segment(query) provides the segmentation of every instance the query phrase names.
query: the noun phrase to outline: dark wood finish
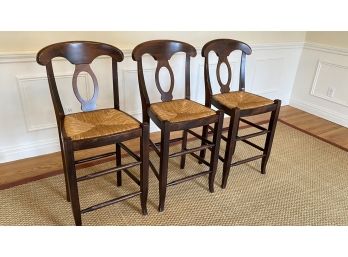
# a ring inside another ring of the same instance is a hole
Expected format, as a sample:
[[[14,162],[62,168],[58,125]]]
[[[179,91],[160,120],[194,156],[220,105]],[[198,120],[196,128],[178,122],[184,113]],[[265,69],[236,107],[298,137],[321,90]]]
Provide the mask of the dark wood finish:
[[[147,123],[139,124],[139,128],[134,129],[120,133],[92,138],[77,140],[73,140],[66,135],[64,128],[64,119],[65,115],[57,88],[52,64],[52,60],[57,57],[64,57],[71,63],[75,65],[75,71],[73,76],[72,87],[77,98],[80,102],[82,111],[88,111],[96,109],[96,102],[98,94],[98,86],[97,79],[90,67],[90,63],[99,56],[106,55],[112,58],[113,93],[114,105],[114,109],[119,110],[119,103],[118,80],[117,63],[123,61],[123,54],[117,47],[102,43],[86,41],[71,41],[54,44],[46,47],[39,51],[37,55],[37,62],[42,65],[46,66],[48,81],[57,121],[60,140],[64,171],[66,182],[67,201],[71,201],[72,209],[76,225],[82,225],[81,214],[107,206],[140,194],[142,213],[147,215],[146,202],[147,198],[148,170],[148,145],[149,131]],[[78,190],[77,182],[93,178],[114,172],[117,174],[117,186],[122,186],[122,180],[121,172],[125,171],[129,168],[140,164],[140,181],[126,172],[137,184],[140,184],[140,192],[135,193],[92,206],[86,209],[81,211]],[[101,171],[81,177],[77,177],[75,165],[89,162],[112,156],[116,154],[116,167]],[[140,138],[141,146],[141,157],[134,162],[122,165],[121,158],[121,142],[136,138]],[[92,98],[88,100],[83,99],[80,95],[77,88],[77,75],[83,71],[89,73],[93,79],[94,87],[94,93]],[[116,151],[82,159],[75,161],[74,155],[74,151],[105,146],[108,145],[115,145]]]
[[[261,173],[265,175],[267,162],[269,158],[281,104],[281,100],[274,100],[273,104],[260,107],[247,109],[231,108],[221,104],[213,98],[213,94],[211,84],[211,76],[209,73],[209,53],[212,51],[216,53],[218,60],[216,74],[221,93],[228,93],[230,90],[231,79],[232,73],[230,63],[229,65],[228,57],[232,52],[237,50],[241,52],[239,87],[239,91],[245,91],[245,73],[246,55],[250,55],[252,51],[249,45],[239,41],[231,39],[216,39],[205,44],[202,49],[202,55],[205,59],[204,64],[205,94],[205,106],[210,107],[213,105],[231,117],[227,137],[222,136],[222,139],[226,141],[225,157],[218,157],[224,161],[223,168],[222,188],[226,187],[231,166],[235,166],[241,164],[261,158],[262,158],[261,167]],[[237,141],[242,141],[259,150],[263,151],[263,154],[252,157],[233,163],[232,162],[232,157],[235,151]],[[259,126],[241,118],[261,114],[271,112],[268,129]],[[238,129],[240,120],[261,130],[262,131],[243,136],[238,137]],[[264,149],[246,139],[262,135],[267,133]],[[220,68],[222,63],[227,64],[228,78],[226,84],[222,84],[220,76]],[[202,137],[207,139],[209,126],[203,127]],[[201,163],[206,151],[203,149],[200,153]],[[202,145],[205,143],[202,139]]]
[[[276,111],[272,111],[268,128],[268,132],[269,132],[267,135],[265,144],[263,152],[263,156],[261,164],[261,173],[264,174],[266,173],[266,167],[270,154],[273,141],[274,135],[276,128],[278,118],[281,104],[280,100],[275,100],[276,105],[277,103],[277,108],[274,110]]]
[[[137,196],[141,194],[140,190],[139,192],[129,193],[131,194],[124,195],[120,197],[103,202],[89,207],[85,209],[81,210],[82,215],[84,213],[86,213],[92,211],[108,206],[131,198]]]
[[[142,107],[143,111],[148,109],[151,103],[149,99],[145,84],[142,61],[142,56],[145,54],[149,54],[157,61],[157,65],[155,74],[155,78],[156,86],[160,93],[162,101],[169,101],[173,99],[172,92],[174,88],[174,75],[171,68],[169,64],[170,59],[175,53],[182,52],[186,54],[185,73],[185,98],[190,100],[190,57],[195,57],[197,53],[195,48],[189,44],[183,42],[171,40],[154,40],[142,43],[135,47],[132,53],[133,60],[137,61],[139,87],[141,95]],[[171,80],[171,84],[170,88],[167,92],[163,91],[158,80],[159,71],[162,67],[166,67],[170,74]],[[143,112],[143,121],[149,121],[149,116],[147,112]]]
[[[230,91],[231,73],[231,69],[230,64],[227,58],[233,51],[238,50],[242,51],[241,58],[240,73],[239,88],[240,92],[245,90],[245,63],[246,55],[250,55],[252,51],[250,47],[246,44],[242,42],[236,40],[228,39],[217,39],[209,42],[203,46],[202,51],[202,55],[205,59],[204,66],[205,71],[204,73],[206,89],[206,99],[210,99],[212,95],[211,83],[210,82],[209,66],[208,56],[211,51],[214,51],[218,57],[218,63],[217,67],[216,74],[219,84],[221,88],[221,93],[225,93]],[[226,63],[228,70],[228,80],[225,85],[221,82],[220,73],[220,67],[222,63]]]
[[[0,164],[0,190],[6,189],[53,176],[63,174],[63,164],[60,152],[48,154]],[[348,129],[342,126],[287,105],[281,107],[279,115],[279,121],[300,131],[341,149],[348,152]],[[109,145],[104,147],[80,151],[76,153],[78,159],[88,158],[92,154],[99,155],[108,152],[114,151],[113,146]],[[268,122],[271,113],[266,113],[260,115],[247,117],[248,119],[256,123],[261,124]],[[92,161],[85,163],[79,165],[79,168],[85,168],[94,165],[114,160],[113,155],[102,159]],[[137,139],[126,142],[127,146],[134,151],[139,151],[139,143]],[[153,140],[159,140],[160,136],[160,132],[154,132],[150,135]],[[251,126],[241,121],[239,129],[243,129]],[[181,137],[183,132],[173,132],[173,137]],[[188,141],[195,140],[195,138],[188,135]],[[225,122],[227,126],[230,118],[225,118]],[[122,156],[129,155],[125,151]],[[201,130],[195,129],[199,134]]]
[[[122,165],[121,156],[121,148],[119,143],[117,143],[116,146],[116,166],[118,166]],[[118,187],[122,185],[122,173],[121,171],[117,171],[117,179],[116,177],[117,181],[117,185]]]
[[[156,86],[160,93],[162,101],[169,101],[173,99],[172,93],[174,85],[174,75],[168,61],[176,53],[181,52],[185,53],[185,99],[190,100],[190,58],[196,56],[196,51],[194,47],[186,43],[172,40],[155,40],[142,43],[134,48],[132,55],[133,59],[137,62],[138,78],[140,92],[141,96],[143,116],[143,121],[150,122],[150,117],[161,130],[160,148],[157,147],[158,144],[150,143],[154,150],[160,157],[160,168],[158,172],[153,168],[155,174],[159,181],[159,212],[164,210],[167,186],[190,180],[199,176],[209,174],[209,188],[212,193],[214,190],[214,182],[218,158],[217,159],[221,134],[222,120],[222,112],[218,111],[214,114],[207,117],[181,122],[172,122],[160,120],[150,109],[151,104],[148,95],[144,77],[142,58],[144,54],[150,54],[157,62],[157,66],[155,74],[155,80]],[[181,156],[180,165],[181,170],[185,167],[185,155],[207,148],[212,148],[212,157],[209,163],[209,171],[197,174],[168,183],[168,160],[172,157]],[[209,125],[215,123],[213,142],[207,140],[210,144],[200,147],[191,149],[187,149],[188,129]],[[169,147],[172,140],[170,140],[170,133],[174,131],[180,131],[183,130],[182,143],[182,148],[180,152],[169,155]],[[162,91],[158,78],[159,70],[163,67],[167,68],[170,74],[171,80],[170,89],[166,92]]]
[[[182,151],[185,151],[187,146],[187,142],[188,130],[184,130],[183,132],[182,143]],[[180,167],[182,169],[186,168],[185,167],[186,158],[186,154],[185,154],[181,156]]]

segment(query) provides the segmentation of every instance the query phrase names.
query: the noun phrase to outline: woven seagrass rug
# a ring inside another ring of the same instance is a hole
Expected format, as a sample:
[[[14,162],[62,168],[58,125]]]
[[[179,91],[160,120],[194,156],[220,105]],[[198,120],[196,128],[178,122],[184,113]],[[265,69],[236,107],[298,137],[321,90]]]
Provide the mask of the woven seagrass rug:
[[[140,199],[136,197],[102,209],[82,215],[83,225],[348,225],[348,153],[338,148],[283,124],[279,122],[266,175],[260,174],[260,160],[231,168],[227,189],[221,190],[222,163],[219,164],[215,185],[215,193],[210,193],[208,189],[207,176],[168,188],[165,211],[161,213],[157,212],[158,198],[158,182],[150,170],[150,178],[148,204],[149,215],[142,216],[140,210]],[[63,174],[0,191],[0,225],[74,225],[70,204],[65,201],[65,190]],[[126,176],[124,176],[123,186],[118,189],[115,185],[115,175],[111,174],[96,179],[79,183],[81,207],[85,208],[96,203],[117,197],[137,190],[137,185]],[[179,158],[171,159],[169,165],[169,181],[207,169],[204,165],[199,165],[193,157],[188,156],[185,170],[179,170]],[[244,143],[238,143],[234,161],[254,155],[259,152]],[[113,161],[77,171],[79,175],[111,167]],[[150,159],[158,166],[159,158],[152,151]],[[259,137],[251,141],[261,144],[265,138]],[[250,129],[241,130],[242,134],[254,131]],[[189,145],[198,145],[199,141],[191,141]],[[179,149],[177,144],[170,151],[175,151]],[[133,171],[137,174],[137,167]]]

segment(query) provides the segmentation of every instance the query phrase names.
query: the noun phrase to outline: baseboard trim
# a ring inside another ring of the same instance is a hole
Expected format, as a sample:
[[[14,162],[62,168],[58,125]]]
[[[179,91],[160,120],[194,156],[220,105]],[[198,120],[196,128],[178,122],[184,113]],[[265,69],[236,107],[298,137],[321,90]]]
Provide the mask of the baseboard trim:
[[[290,98],[290,106],[294,107],[299,109],[317,116],[335,123],[345,127],[348,127],[348,117],[346,117],[341,114],[328,109],[311,103],[306,103],[300,100],[292,98],[291,100]]]
[[[26,158],[35,157],[41,155],[48,154],[56,152],[60,150],[59,140],[54,138],[55,139],[41,140],[31,144],[20,145],[9,147],[5,147],[0,150],[0,163],[4,163],[13,161]]]

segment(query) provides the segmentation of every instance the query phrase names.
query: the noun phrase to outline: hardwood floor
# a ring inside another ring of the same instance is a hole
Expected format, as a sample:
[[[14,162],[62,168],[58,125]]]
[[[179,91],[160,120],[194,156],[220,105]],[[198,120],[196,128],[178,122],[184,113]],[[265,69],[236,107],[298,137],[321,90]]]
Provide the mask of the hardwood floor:
[[[309,134],[326,142],[334,145],[348,152],[348,129],[335,123],[329,121],[318,117],[290,106],[284,106],[281,110],[279,118],[285,124],[300,130],[305,133]]]
[[[31,181],[62,173],[62,166],[60,152],[50,154],[1,164],[0,165],[0,190]],[[288,125],[336,146],[348,152],[348,128],[346,128],[318,117],[289,106],[282,106],[280,113],[279,120]],[[90,150],[82,151],[76,154],[76,159],[83,158],[98,153],[114,151],[113,146],[107,146]],[[269,114],[254,116],[248,119],[254,122],[261,123],[267,122]],[[131,149],[137,151],[139,145],[137,140],[132,140],[126,143]],[[151,138],[155,141],[159,141],[160,135],[159,131],[151,134]],[[172,133],[172,138],[181,136],[181,132]],[[101,161],[112,160],[112,156],[109,158]],[[85,167],[89,164],[83,164],[79,167]],[[226,118],[225,122],[227,126],[228,121]],[[241,126],[245,126],[245,124],[241,124]]]

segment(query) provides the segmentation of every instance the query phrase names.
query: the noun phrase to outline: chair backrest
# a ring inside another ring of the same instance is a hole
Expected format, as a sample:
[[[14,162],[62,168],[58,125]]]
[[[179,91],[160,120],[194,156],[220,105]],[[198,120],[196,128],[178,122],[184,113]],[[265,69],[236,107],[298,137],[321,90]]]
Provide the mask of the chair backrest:
[[[170,40],[154,40],[142,43],[135,47],[132,53],[132,58],[137,62],[138,80],[142,103],[143,111],[143,121],[148,120],[147,112],[150,102],[146,87],[143,69],[142,58],[144,54],[148,54],[152,56],[157,62],[157,66],[155,72],[155,83],[158,90],[161,95],[161,101],[169,101],[173,99],[174,80],[174,76],[172,68],[170,66],[169,61],[175,53],[182,52],[186,54],[185,65],[185,98],[190,100],[190,57],[194,57],[197,53],[195,48],[191,45],[187,43],[178,41]],[[168,70],[170,77],[170,86],[168,91],[164,91],[161,86],[159,80],[159,72],[162,67],[164,67]]]
[[[209,60],[208,56],[211,51],[215,52],[218,58],[218,61],[216,69],[216,74],[217,80],[219,84],[221,93],[225,93],[230,91],[230,86],[232,78],[232,72],[228,57],[233,51],[237,50],[241,50],[240,74],[239,81],[239,91],[245,91],[245,67],[246,55],[250,55],[252,51],[250,46],[243,42],[231,39],[217,39],[209,42],[204,45],[202,49],[202,55],[205,59],[204,72],[206,91],[209,98],[212,94],[212,91],[209,70]],[[225,63],[228,73],[228,78],[226,83],[224,84],[221,80],[220,68],[222,63]]]
[[[97,42],[85,41],[71,41],[67,42],[63,42],[50,45],[40,50],[37,55],[37,62],[41,65],[47,66],[46,68],[51,95],[58,123],[60,119],[57,117],[64,117],[64,110],[63,110],[56,83],[52,63],[52,59],[58,57],[62,57],[68,60],[70,63],[75,65],[75,70],[73,75],[72,84],[73,90],[76,97],[81,104],[82,111],[91,111],[96,109],[96,102],[99,90],[97,79],[90,66],[90,63],[99,56],[106,55],[112,57],[112,72],[113,80],[114,102],[114,108],[119,109],[118,75],[117,70],[117,63],[122,61],[124,57],[122,51],[115,47],[107,44]],[[77,81],[78,76],[80,72],[85,72],[89,74],[93,80],[94,90],[93,97],[87,100],[82,98],[78,90]]]

